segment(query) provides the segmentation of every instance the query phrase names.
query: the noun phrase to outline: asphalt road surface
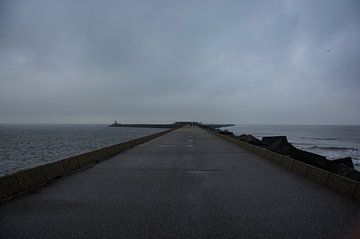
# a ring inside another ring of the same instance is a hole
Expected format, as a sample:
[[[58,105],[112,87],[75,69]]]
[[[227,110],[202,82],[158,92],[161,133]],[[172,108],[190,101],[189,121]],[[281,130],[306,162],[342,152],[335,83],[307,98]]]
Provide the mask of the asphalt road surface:
[[[341,238],[358,223],[359,205],[323,187],[319,186],[268,161],[258,157],[199,128],[182,128],[118,155],[91,168],[63,178],[28,195],[21,196],[0,206],[0,238],[181,238]]]

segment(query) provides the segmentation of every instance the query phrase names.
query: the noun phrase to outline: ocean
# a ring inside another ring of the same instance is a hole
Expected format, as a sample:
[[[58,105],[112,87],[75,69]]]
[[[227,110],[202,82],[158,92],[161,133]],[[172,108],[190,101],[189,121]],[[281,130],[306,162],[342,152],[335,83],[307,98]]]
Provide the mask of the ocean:
[[[346,157],[352,157],[353,162],[357,170],[360,171],[360,126],[330,126],[300,125],[238,125],[224,128],[232,132],[236,135],[247,134],[251,134],[260,139],[265,136],[287,136],[289,142],[293,144],[297,148],[325,156],[330,160]]]
[[[0,125],[0,176],[12,173],[20,170],[55,161],[108,146],[151,134],[165,130],[166,129],[142,128],[119,128],[107,127],[107,125],[50,125],[41,124],[37,125]]]
[[[111,128],[106,125],[52,125],[41,124],[37,125],[0,125],[0,176],[28,168],[54,161],[126,141],[161,131],[166,129],[140,128]],[[325,156],[329,159],[334,159],[344,157],[352,157],[354,163],[357,170],[360,170],[360,126],[312,126],[278,125],[239,125],[223,128],[232,131],[235,135],[246,134],[251,134],[260,139],[264,136],[269,136],[284,135],[288,137],[289,142],[298,148]]]

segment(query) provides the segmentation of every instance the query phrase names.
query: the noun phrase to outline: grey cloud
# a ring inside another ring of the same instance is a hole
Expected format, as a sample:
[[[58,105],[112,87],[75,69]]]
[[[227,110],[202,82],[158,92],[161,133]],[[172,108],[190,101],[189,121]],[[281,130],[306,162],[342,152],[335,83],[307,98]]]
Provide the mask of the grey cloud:
[[[357,1],[306,1],[284,0],[261,1],[57,1],[1,1],[0,10],[0,122],[20,122],[24,121],[41,122],[106,122],[114,120],[133,122],[165,122],[184,119],[214,122],[259,123],[355,124],[360,121],[359,96],[359,70],[360,8]]]

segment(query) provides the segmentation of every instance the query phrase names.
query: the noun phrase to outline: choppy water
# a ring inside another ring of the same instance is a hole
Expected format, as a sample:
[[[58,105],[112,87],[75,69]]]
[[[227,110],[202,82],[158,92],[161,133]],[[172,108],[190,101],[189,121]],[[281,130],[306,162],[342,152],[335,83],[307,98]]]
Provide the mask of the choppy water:
[[[0,125],[0,175],[11,173],[19,170],[62,159],[72,156],[126,141],[165,130],[166,129],[136,128],[111,128],[104,125]]]
[[[281,125],[239,125],[225,128],[237,135],[244,134],[251,134],[260,139],[265,136],[278,136],[280,135],[287,136],[289,142],[298,148],[325,156],[329,159],[335,159],[345,157],[352,157],[354,163],[357,170],[360,170],[360,126],[315,126]]]

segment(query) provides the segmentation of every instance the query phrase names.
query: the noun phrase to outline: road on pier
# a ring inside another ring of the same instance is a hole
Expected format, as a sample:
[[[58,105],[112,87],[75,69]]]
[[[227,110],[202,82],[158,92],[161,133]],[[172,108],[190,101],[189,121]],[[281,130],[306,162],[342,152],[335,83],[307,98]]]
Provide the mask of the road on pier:
[[[179,129],[120,154],[91,168],[63,178],[28,195],[21,196],[0,206],[0,238],[182,238],[341,238],[356,222],[359,211],[359,205],[327,189],[289,172],[267,160],[258,157],[199,128],[189,127]]]

